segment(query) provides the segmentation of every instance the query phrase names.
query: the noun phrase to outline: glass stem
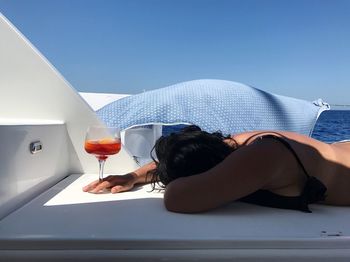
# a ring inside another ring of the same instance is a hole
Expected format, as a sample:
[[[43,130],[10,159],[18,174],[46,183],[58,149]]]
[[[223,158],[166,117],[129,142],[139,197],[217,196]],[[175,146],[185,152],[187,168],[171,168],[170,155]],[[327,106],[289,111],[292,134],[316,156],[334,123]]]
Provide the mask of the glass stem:
[[[105,161],[104,159],[100,159],[98,160],[99,164],[99,182],[102,182],[103,180],[104,167]]]

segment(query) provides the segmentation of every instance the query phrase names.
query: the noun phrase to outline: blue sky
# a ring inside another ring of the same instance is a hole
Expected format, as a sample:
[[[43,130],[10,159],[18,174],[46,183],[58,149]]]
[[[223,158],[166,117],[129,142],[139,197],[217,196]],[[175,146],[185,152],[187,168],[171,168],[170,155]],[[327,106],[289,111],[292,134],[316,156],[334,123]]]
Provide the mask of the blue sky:
[[[350,104],[350,1],[346,0],[212,0],[113,0],[0,0],[0,10],[48,59],[78,91],[95,92],[136,93],[194,79],[209,78],[230,80],[245,83],[270,92],[309,100],[313,100],[320,97],[331,104]]]

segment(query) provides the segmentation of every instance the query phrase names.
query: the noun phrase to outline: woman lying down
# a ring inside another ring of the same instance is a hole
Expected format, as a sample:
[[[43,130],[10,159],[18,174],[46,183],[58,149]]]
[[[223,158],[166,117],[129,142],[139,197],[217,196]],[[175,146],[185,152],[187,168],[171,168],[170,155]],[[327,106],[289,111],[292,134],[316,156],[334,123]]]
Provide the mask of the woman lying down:
[[[165,206],[169,211],[185,213],[201,212],[216,208],[233,201],[238,200],[265,206],[311,212],[307,204],[316,203],[331,205],[350,205],[350,143],[341,143],[327,144],[297,133],[287,132],[248,132],[225,138],[221,133],[208,133],[195,126],[189,126],[181,131],[159,139],[154,147],[158,160],[148,164],[131,173],[120,176],[108,176],[102,182],[96,181],[82,188],[85,192],[98,193],[108,189],[113,193],[130,190],[136,184],[153,183],[153,188],[157,183],[165,189],[164,200]]]

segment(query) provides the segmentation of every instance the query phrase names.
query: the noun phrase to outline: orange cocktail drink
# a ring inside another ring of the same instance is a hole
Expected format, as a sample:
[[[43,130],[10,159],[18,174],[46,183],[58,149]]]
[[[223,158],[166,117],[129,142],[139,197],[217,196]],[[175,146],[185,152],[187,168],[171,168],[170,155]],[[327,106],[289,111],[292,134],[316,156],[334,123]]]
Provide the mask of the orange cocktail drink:
[[[85,143],[85,149],[87,153],[94,154],[99,160],[103,160],[107,159],[109,155],[112,155],[116,154],[120,151],[121,147],[121,143],[120,139],[116,139],[106,138],[108,139],[92,140],[86,140]]]

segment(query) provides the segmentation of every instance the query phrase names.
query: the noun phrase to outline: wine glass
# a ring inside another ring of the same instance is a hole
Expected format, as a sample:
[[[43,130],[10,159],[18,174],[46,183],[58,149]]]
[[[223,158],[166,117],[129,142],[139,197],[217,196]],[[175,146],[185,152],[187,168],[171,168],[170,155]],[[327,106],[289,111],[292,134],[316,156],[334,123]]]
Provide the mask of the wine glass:
[[[98,160],[99,164],[99,181],[102,182],[103,180],[104,165],[106,160],[108,156],[116,154],[120,151],[121,147],[120,131],[117,127],[94,126],[90,126],[87,131],[85,141],[85,145],[84,145],[86,152],[95,155]]]

